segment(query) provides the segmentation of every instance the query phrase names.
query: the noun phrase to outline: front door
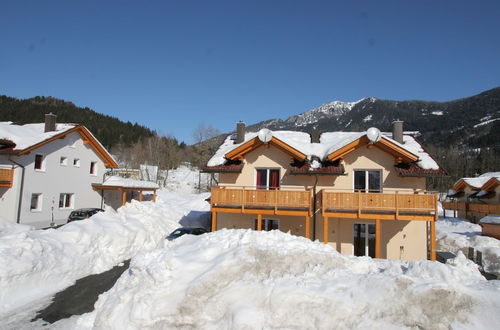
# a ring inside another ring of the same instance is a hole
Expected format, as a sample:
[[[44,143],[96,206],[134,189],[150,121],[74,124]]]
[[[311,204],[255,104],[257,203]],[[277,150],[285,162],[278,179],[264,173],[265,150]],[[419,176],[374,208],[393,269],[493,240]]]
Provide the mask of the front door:
[[[354,256],[369,256],[373,258],[375,257],[375,224],[367,224],[355,223],[353,226],[353,234]]]
[[[257,169],[256,178],[256,185],[257,189],[263,189],[267,190],[278,189],[280,184],[280,178],[279,169]]]

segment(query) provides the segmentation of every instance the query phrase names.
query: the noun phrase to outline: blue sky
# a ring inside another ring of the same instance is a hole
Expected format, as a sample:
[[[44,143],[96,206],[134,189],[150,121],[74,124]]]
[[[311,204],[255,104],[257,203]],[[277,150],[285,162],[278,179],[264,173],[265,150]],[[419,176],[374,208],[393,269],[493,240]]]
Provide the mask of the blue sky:
[[[417,99],[442,101],[469,96],[500,85],[500,1],[281,1],[69,1],[3,1],[0,12],[0,93],[19,98],[27,98],[39,95],[61,98],[126,121],[137,122],[191,144],[193,130],[201,123],[214,126],[224,132],[232,130],[239,119],[249,124],[272,118],[286,118],[334,100],[351,101],[370,96],[396,100]]]

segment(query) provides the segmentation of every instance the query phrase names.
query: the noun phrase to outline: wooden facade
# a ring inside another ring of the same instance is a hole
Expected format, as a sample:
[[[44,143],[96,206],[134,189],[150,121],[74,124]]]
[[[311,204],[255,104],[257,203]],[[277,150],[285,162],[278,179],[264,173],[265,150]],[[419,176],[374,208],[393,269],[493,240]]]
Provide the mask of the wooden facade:
[[[481,214],[484,216],[492,215],[496,215],[500,214],[500,204],[481,204],[477,203],[457,202],[442,202],[443,209],[447,210],[460,211],[465,212],[466,216],[468,212],[472,212]]]
[[[4,187],[11,188],[13,184],[13,181],[14,169],[11,168],[11,169],[0,168],[0,187]]]

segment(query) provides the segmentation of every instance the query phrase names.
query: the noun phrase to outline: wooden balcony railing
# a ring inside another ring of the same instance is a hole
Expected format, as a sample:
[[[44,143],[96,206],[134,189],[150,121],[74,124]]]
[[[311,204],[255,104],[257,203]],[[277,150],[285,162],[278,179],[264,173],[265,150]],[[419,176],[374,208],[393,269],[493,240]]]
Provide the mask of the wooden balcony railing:
[[[476,203],[454,202],[442,202],[442,205],[445,210],[451,210],[467,212],[471,212],[480,213],[485,215],[491,215],[500,214],[500,204],[482,204]]]
[[[297,211],[307,211],[309,214],[312,210],[312,190],[284,190],[280,189],[272,190],[263,190],[251,188],[212,187],[211,192],[211,206],[218,208],[240,209],[243,211],[246,209],[280,210]]]
[[[423,220],[435,220],[437,217],[437,193],[425,193],[413,194],[400,192],[388,193],[341,192],[321,190],[321,210],[323,215],[332,216],[339,215],[340,217],[359,218],[373,218],[377,216],[383,219],[406,220],[420,219]]]
[[[0,168],[0,187],[12,187],[13,181],[13,177],[14,171],[15,170],[11,169]]]

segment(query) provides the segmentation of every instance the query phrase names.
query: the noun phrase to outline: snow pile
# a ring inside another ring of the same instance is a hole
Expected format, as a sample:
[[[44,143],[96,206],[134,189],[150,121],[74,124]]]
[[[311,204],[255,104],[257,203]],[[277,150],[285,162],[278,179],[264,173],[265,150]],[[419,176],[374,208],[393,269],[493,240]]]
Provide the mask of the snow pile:
[[[124,273],[112,289],[99,297],[93,312],[57,322],[53,328],[60,329],[264,329],[277,328],[283,329],[374,328],[380,329],[421,328],[433,329],[464,328],[494,328],[500,324],[500,294],[500,281],[486,281],[479,273],[476,266],[462,255],[453,260],[453,266],[427,261],[392,261],[342,256],[328,245],[276,231],[270,232],[258,232],[250,230],[221,230],[200,236],[182,237],[176,241],[167,243],[165,248],[139,254],[132,260],[130,270]]]
[[[466,220],[455,218],[448,218],[444,219],[440,218],[436,223],[436,236],[438,244],[438,250],[447,251],[454,253],[461,251],[465,254],[469,253],[467,248],[471,247],[478,251],[482,251],[483,265],[485,271],[493,274],[500,275],[500,240],[491,237],[481,236],[482,229],[480,225],[470,223]]]
[[[27,231],[23,225],[14,230],[9,229],[6,235],[4,228],[17,227],[18,225],[5,226],[1,221],[2,235],[0,241],[0,264],[5,265],[0,268],[0,318],[21,311],[23,305],[52,294],[70,285],[78,278],[107,270],[142,251],[154,249],[161,245],[166,235],[180,226],[179,222],[194,225],[201,217],[205,217],[209,206],[204,200],[208,195],[181,196],[160,190],[157,203],[134,201],[119,209],[117,213],[107,212],[97,214],[87,220],[73,222],[57,229]]]
[[[26,225],[22,225],[0,218],[0,239],[4,236],[15,234],[22,233],[32,230],[34,230],[34,227]]]
[[[15,149],[20,150],[24,149],[50,138],[53,136],[74,128],[76,124],[56,124],[56,131],[44,132],[45,127],[44,123],[29,124],[21,125],[16,125],[11,122],[0,122],[0,139],[6,139],[16,143]]]

